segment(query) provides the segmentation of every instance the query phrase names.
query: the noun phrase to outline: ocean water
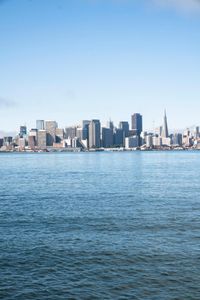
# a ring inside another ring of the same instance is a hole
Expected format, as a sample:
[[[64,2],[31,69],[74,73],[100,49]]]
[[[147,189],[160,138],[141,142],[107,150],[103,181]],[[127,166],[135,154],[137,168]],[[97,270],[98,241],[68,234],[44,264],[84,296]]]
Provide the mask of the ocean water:
[[[133,152],[111,153],[72,153],[0,154],[0,299],[38,300],[77,299],[153,299],[163,300],[168,299],[200,299],[200,152],[183,151],[181,152]]]

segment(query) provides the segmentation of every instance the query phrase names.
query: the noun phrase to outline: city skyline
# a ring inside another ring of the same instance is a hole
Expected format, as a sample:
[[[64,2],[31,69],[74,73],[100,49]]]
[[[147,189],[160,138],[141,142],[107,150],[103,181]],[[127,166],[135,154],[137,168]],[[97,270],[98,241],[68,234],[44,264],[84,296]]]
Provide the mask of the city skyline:
[[[1,48],[0,65],[1,69],[0,78],[0,107],[1,115],[0,130],[7,131],[15,131],[23,122],[30,128],[36,119],[57,119],[63,128],[67,124],[74,124],[77,120],[99,118],[104,122],[110,118],[116,123],[122,120],[129,120],[129,111],[138,111],[145,116],[144,129],[153,128],[153,124],[160,124],[163,111],[166,107],[172,125],[171,129],[181,129],[199,124],[200,94],[198,78],[200,66],[199,58],[200,46],[199,38],[200,26],[200,6],[197,1],[157,1],[149,0],[133,1],[129,0],[121,1],[102,0],[92,1],[87,0],[81,1],[46,0],[42,1],[13,0],[0,1],[0,30]]]
[[[82,121],[85,120],[96,120],[94,119],[100,120],[102,128],[103,127],[109,127],[108,124],[111,121],[116,128],[121,127],[121,123],[128,123],[131,129],[132,128],[133,130],[133,115],[129,115],[129,118],[122,120],[121,118],[120,120],[116,122],[111,118],[102,121],[99,117],[93,118],[83,118],[85,119],[79,121],[77,120],[73,123],[66,122],[64,126],[63,127],[59,121],[60,120],[51,119],[47,119],[43,118],[34,120],[34,124],[30,124],[30,122],[20,122],[15,126],[15,130],[2,130],[0,127],[0,139],[4,136],[13,136],[13,137],[18,134],[19,130],[19,128],[24,126],[28,129],[30,130],[38,127],[37,124],[39,122],[58,122],[60,128],[66,128],[71,126],[80,127],[81,127]],[[152,127],[148,128],[144,127],[145,120],[145,116],[144,115],[138,112],[134,114],[141,116],[142,120],[141,128],[143,128],[143,130],[141,131],[154,132],[161,126],[163,126],[163,115],[165,120],[167,112],[167,111],[168,110],[164,109],[161,116],[160,117],[160,121],[157,125],[153,120],[152,125]],[[167,134],[169,133],[170,134],[178,132],[183,133],[185,129],[193,130],[194,128],[199,126],[199,122],[190,126],[185,126],[182,128],[173,128],[173,124],[169,128],[167,124]],[[167,123],[168,121],[168,116],[167,118]]]
[[[3,136],[0,140],[0,151],[31,151],[36,152],[41,151],[45,152],[58,151],[94,151],[110,149],[115,149],[115,151],[128,150],[171,150],[200,149],[200,134],[199,125],[191,130],[187,128],[183,133],[179,132],[170,133],[168,129],[168,122],[166,110],[164,110],[163,121],[162,125],[157,127],[152,131],[147,131],[143,130],[143,117],[139,112],[131,114],[131,124],[127,121],[120,121],[118,125],[114,124],[111,119],[108,121],[106,126],[101,124],[101,120],[97,119],[86,120],[82,120],[81,124],[68,126],[64,128],[60,127],[57,121],[53,120],[36,120],[35,124],[36,126],[28,130],[27,126],[21,125],[18,133],[14,136]]]

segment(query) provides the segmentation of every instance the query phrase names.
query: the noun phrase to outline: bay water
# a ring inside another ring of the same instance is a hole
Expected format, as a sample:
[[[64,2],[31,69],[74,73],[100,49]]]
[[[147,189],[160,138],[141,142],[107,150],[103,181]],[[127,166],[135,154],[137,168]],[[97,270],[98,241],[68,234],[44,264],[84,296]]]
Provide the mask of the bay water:
[[[60,153],[0,153],[0,299],[12,300],[46,299],[50,300],[67,299],[200,299],[200,151],[174,151],[149,152],[136,151],[130,152]]]

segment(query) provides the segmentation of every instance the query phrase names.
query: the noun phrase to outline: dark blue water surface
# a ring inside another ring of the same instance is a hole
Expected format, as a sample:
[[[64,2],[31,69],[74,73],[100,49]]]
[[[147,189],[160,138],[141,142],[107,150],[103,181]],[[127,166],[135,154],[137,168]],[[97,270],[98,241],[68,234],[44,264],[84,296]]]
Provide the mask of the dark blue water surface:
[[[76,153],[0,154],[0,299],[38,300],[81,299],[200,299],[200,152],[182,152]]]

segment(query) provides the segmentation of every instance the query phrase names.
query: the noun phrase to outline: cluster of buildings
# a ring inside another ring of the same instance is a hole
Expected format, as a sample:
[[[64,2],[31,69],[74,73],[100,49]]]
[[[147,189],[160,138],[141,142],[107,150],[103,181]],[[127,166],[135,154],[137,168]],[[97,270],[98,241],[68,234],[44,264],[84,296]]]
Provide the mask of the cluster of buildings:
[[[102,128],[100,120],[96,119],[90,120],[83,120],[81,125],[66,127],[65,129],[59,128],[56,121],[52,121],[36,120],[36,128],[31,129],[28,133],[26,126],[20,126],[19,134],[16,137],[6,136],[0,140],[0,151],[82,151],[113,150],[133,150],[138,149],[143,150],[160,149],[200,149],[200,134],[199,127],[195,127],[193,131],[188,129],[183,133],[179,133],[169,134],[167,120],[166,111],[164,115],[163,125],[155,129],[154,132],[149,132],[143,131],[143,119],[141,114],[135,112],[131,117],[131,127],[127,121],[121,121],[116,128],[111,120],[106,126]]]

